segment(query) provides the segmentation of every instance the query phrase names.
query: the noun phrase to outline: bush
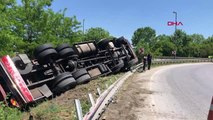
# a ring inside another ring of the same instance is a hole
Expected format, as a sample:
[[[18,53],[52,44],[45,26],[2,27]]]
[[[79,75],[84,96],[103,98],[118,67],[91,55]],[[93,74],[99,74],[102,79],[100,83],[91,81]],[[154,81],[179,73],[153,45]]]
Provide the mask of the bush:
[[[21,110],[20,112],[17,108],[13,108],[6,106],[5,105],[5,104],[1,102],[0,105],[0,120],[21,120],[22,115]]]

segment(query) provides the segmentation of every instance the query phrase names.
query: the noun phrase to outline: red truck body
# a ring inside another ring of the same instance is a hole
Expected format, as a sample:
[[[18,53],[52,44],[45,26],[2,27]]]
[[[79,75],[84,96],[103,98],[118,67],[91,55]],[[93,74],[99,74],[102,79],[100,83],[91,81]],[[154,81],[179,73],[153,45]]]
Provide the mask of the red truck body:
[[[4,56],[0,59],[1,75],[1,76],[4,79],[0,79],[5,81],[2,82],[5,82],[6,86],[1,86],[1,93],[3,97],[4,101],[6,101],[7,97],[7,95],[12,94],[13,94],[13,98],[10,99],[17,99],[20,100],[16,102],[18,103],[17,106],[29,103],[33,101],[34,101],[34,99],[31,93],[28,88],[19,72],[15,66],[13,62],[9,56],[7,55],[8,56]],[[2,88],[7,87],[9,88],[9,91],[6,91]],[[8,100],[10,101],[12,100]]]

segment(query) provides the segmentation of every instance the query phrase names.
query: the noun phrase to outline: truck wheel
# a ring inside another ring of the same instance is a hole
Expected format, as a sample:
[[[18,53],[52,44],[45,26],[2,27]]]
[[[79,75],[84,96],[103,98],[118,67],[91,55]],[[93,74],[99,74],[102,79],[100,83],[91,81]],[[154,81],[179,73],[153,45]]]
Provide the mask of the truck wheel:
[[[44,44],[36,48],[34,54],[36,58],[37,58],[39,63],[41,64],[45,64],[51,61],[52,60],[56,60],[58,57],[57,51],[55,50],[51,44]]]
[[[34,56],[36,56],[43,51],[47,49],[54,49],[52,44],[45,44],[38,46],[35,50],[34,52]]]
[[[83,68],[81,69],[80,69],[76,71],[73,73],[72,74],[73,76],[76,80],[83,75],[88,74],[87,70]]]
[[[14,63],[16,67],[21,75],[25,75],[31,72],[33,68],[33,65],[31,63],[25,64],[23,62],[20,57],[16,56],[17,57],[13,57],[12,60]]]
[[[54,82],[53,85],[53,91],[58,93],[59,92],[63,92],[71,88],[73,88],[77,85],[76,82],[76,81],[73,77],[70,72],[65,72],[61,74],[56,77]]]
[[[77,79],[76,80],[77,84],[84,84],[89,82],[91,77],[90,76],[89,74],[85,74],[81,76]]]
[[[36,58],[37,58],[39,63],[41,64],[45,64],[51,62],[52,60],[56,60],[58,57],[58,55],[55,49],[47,49],[38,54]]]
[[[63,44],[62,44],[56,47],[56,51],[60,51],[66,48],[71,48],[69,44],[65,43]]]
[[[98,43],[98,47],[103,50],[106,49],[110,41],[108,39],[104,39],[99,42]]]
[[[128,41],[123,37],[121,37],[119,38],[114,41],[114,45],[117,47],[121,47],[122,44],[126,45],[127,43],[128,45]]]
[[[74,55],[74,50],[67,44],[61,44],[63,45],[59,45],[56,49],[56,50],[62,58],[65,58],[69,56]]]
[[[72,74],[73,76],[76,80],[77,84],[82,84],[90,81],[90,77],[91,78],[86,69],[82,68],[84,69],[80,69],[75,72]]]
[[[76,85],[76,81],[74,81],[74,78],[70,78],[62,81],[58,84],[57,84],[53,90],[54,93],[58,94],[66,91],[70,89],[75,87]]]
[[[64,58],[74,55],[74,52],[72,48],[66,48],[58,52],[61,57]]]

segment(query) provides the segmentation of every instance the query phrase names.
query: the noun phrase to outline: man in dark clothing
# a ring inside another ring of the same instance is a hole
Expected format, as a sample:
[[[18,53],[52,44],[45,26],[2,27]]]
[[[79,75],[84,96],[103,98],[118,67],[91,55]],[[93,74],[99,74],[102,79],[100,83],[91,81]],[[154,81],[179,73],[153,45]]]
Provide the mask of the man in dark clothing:
[[[143,71],[145,71],[146,67],[146,62],[147,60],[145,56],[143,59]]]
[[[150,70],[152,58],[151,54],[148,54],[147,57],[148,66],[148,70]]]

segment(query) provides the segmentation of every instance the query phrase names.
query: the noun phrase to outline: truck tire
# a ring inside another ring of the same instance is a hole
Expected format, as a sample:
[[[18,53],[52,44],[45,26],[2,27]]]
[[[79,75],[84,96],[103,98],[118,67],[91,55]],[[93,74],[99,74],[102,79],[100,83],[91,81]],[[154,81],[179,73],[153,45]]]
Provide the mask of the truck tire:
[[[76,71],[73,73],[72,74],[73,76],[76,80],[83,75],[88,74],[87,70],[83,68],[81,69],[80,69]]]
[[[21,59],[20,57],[16,56],[17,57],[13,57],[12,60],[14,63],[16,67],[21,75],[25,75],[30,73],[32,71],[33,67],[32,63],[24,64]]]
[[[87,70],[83,68],[78,70],[72,74],[73,76],[76,80],[77,84],[81,84],[89,82],[91,77],[90,76],[87,71]]]
[[[66,48],[71,48],[69,44],[65,43],[60,45],[59,44],[56,48],[56,51],[60,51]]]
[[[127,43],[128,45],[128,41],[123,37],[121,37],[119,38],[115,40],[114,39],[114,43],[115,47],[121,47],[122,44],[126,45]]]
[[[81,76],[77,79],[76,80],[77,84],[84,84],[89,82],[91,77],[90,76],[89,74],[85,74]]]
[[[60,56],[60,57],[65,58],[75,54],[73,49],[68,45],[70,44],[62,44],[60,45],[56,48],[57,53],[58,52]]]
[[[34,51],[34,56],[36,56],[43,51],[47,49],[54,49],[52,44],[45,44],[38,46]]]
[[[35,56],[40,64],[45,64],[53,60],[56,60],[58,58],[58,54],[56,50],[55,50],[51,44],[44,44],[36,48],[34,52],[34,56]]]
[[[107,49],[107,47],[110,41],[108,39],[104,39],[99,42],[98,43],[98,47],[103,50]]]
[[[72,48],[66,48],[58,52],[60,56],[60,57],[64,58],[74,55],[74,52]]]
[[[54,82],[53,85],[53,91],[56,93],[64,92],[69,89],[73,88],[77,85],[76,81],[73,77],[70,72],[65,72],[61,74],[56,77]]]
[[[70,89],[75,87],[76,85],[76,81],[74,81],[74,78],[70,78],[62,81],[58,84],[57,84],[53,90],[53,92],[57,94],[62,93]]]
[[[58,55],[55,49],[47,49],[38,54],[36,58],[37,58],[39,63],[41,64],[45,64],[55,60],[58,58]]]

